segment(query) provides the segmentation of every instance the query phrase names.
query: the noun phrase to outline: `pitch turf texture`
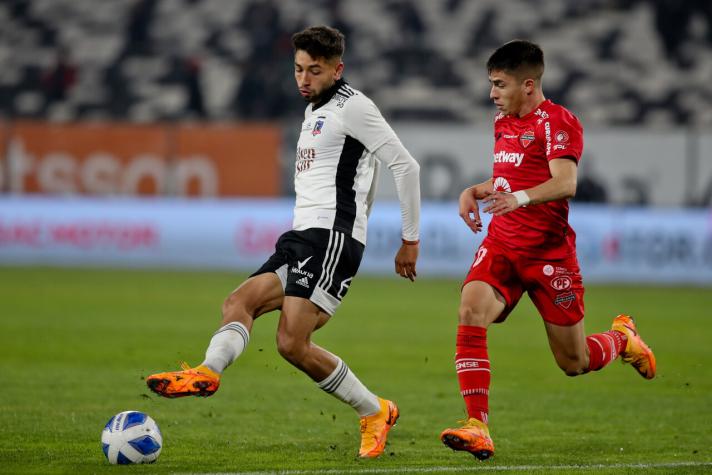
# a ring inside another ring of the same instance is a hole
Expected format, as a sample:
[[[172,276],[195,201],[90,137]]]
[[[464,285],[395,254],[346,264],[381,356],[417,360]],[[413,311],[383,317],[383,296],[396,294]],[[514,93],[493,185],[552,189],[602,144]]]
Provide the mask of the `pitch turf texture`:
[[[491,426],[497,452],[494,460],[479,462],[468,454],[451,452],[438,441],[439,432],[464,417],[464,405],[458,393],[453,361],[459,281],[420,279],[416,284],[394,279],[358,278],[335,318],[315,335],[315,342],[339,354],[374,392],[398,402],[402,416],[381,459],[366,461],[355,459],[359,438],[358,419],[352,410],[317,388],[315,384],[280,358],[274,344],[277,314],[265,315],[257,322],[248,350],[226,373],[220,390],[211,398],[160,399],[148,391],[142,378],[153,372],[177,368],[181,359],[197,365],[218,322],[221,301],[245,276],[225,273],[0,268],[0,473],[215,473],[220,472],[357,473],[461,473],[472,471],[519,473],[699,473],[712,471],[712,293],[709,288],[684,288],[589,286],[586,296],[587,332],[606,330],[617,313],[627,311],[637,317],[640,330],[658,357],[658,378],[649,382],[618,362],[598,373],[570,379],[557,368],[547,346],[543,325],[526,298],[505,324],[490,328],[489,343],[492,365]],[[110,466],[101,452],[100,432],[111,415],[129,408],[146,412],[157,421],[164,435],[164,450],[156,464],[145,466]]]

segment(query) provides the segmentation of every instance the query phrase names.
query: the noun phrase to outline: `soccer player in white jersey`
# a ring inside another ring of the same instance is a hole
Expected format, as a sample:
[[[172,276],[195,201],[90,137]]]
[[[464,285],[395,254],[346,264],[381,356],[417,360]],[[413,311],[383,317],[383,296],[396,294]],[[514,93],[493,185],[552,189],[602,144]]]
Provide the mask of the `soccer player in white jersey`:
[[[227,297],[222,308],[223,322],[210,341],[203,363],[193,369],[184,364],[183,371],[159,373],[146,378],[149,388],[163,397],[210,396],[218,389],[222,372],[245,351],[254,320],[268,312],[281,308],[277,337],[278,350],[284,358],[315,381],[321,389],[353,407],[360,417],[361,431],[360,457],[371,458],[383,453],[388,432],[400,415],[396,404],[373,394],[339,357],[313,343],[310,335],[328,321],[338,307],[358,269],[366,241],[367,219],[374,194],[378,162],[385,164],[393,174],[401,206],[402,224],[402,244],[395,257],[395,272],[405,278],[415,280],[419,241],[419,166],[402,144],[372,101],[342,80],[344,37],[337,29],[319,25],[293,35],[295,77],[300,94],[308,101],[297,147],[295,171],[296,204],[294,210],[293,229],[279,237],[275,252],[263,266]]]

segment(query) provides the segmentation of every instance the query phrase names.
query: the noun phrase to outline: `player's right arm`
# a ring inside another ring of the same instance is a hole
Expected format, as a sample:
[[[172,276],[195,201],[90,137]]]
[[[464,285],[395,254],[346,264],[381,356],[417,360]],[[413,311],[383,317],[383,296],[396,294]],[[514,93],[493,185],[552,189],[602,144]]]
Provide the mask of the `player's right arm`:
[[[478,200],[483,199],[494,192],[493,179],[491,178],[486,181],[467,188],[462,192],[459,198],[459,214],[467,226],[475,233],[482,231],[482,223],[479,212]]]

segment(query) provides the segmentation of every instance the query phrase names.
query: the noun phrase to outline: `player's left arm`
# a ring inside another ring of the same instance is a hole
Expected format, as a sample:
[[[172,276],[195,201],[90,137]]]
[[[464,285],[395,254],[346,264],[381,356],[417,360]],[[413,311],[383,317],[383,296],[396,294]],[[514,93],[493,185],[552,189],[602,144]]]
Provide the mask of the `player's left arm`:
[[[577,181],[577,163],[573,158],[563,157],[550,160],[549,167],[551,178],[536,186],[525,190],[521,190],[511,193],[497,192],[487,197],[482,201],[487,205],[483,211],[498,216],[511,212],[522,206],[539,204],[564,199],[569,199],[575,196]]]
[[[361,96],[354,96],[348,100],[344,108],[344,126],[346,133],[355,138],[374,154],[376,161],[386,165],[393,175],[401,209],[402,227],[402,244],[395,257],[395,273],[414,282],[416,275],[416,263],[419,251],[420,185],[420,166],[401,142],[373,102]],[[374,181],[367,197],[369,211],[375,191]],[[377,166],[373,173],[379,172]]]
[[[419,175],[420,169],[419,165],[394,134],[393,137],[380,146],[374,153],[378,161],[385,163],[393,175],[401,207],[401,216],[403,225],[402,234],[402,244],[395,257],[395,272],[405,278],[414,281],[417,275],[416,264],[419,252],[420,183]]]

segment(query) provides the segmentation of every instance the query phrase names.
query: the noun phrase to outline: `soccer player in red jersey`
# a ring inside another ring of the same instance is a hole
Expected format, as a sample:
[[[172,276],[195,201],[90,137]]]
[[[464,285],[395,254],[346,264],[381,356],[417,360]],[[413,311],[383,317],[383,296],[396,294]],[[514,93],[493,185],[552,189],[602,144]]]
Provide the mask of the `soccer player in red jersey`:
[[[504,321],[526,291],[544,320],[550,347],[558,365],[570,377],[601,369],[619,356],[647,379],[655,377],[656,365],[654,354],[639,336],[633,319],[625,315],[614,317],[611,330],[587,336],[584,331],[584,289],[576,255],[575,234],[568,222],[568,200],[575,195],[577,166],[583,147],[583,131],[580,122],[570,111],[545,98],[542,88],[544,65],[543,53],[539,46],[528,41],[514,40],[503,45],[492,54],[487,63],[491,98],[499,111],[494,120],[494,162],[492,178],[463,191],[459,199],[460,216],[475,234],[482,230],[478,200],[483,201],[483,211],[493,216],[486,236],[478,250],[462,288],[456,346],[456,372],[469,417],[462,426],[442,431],[441,440],[452,449],[467,451],[482,461],[494,455],[494,446],[488,430],[488,397],[490,382],[490,364],[487,351],[487,329],[490,324]]]

